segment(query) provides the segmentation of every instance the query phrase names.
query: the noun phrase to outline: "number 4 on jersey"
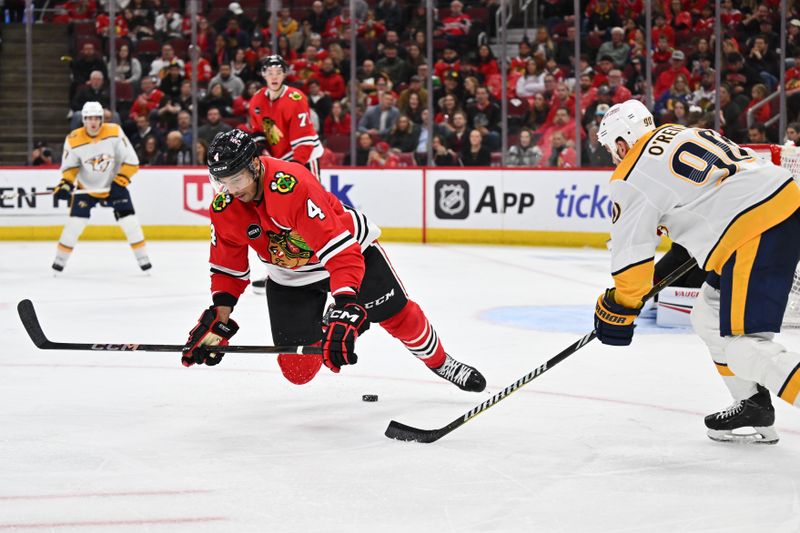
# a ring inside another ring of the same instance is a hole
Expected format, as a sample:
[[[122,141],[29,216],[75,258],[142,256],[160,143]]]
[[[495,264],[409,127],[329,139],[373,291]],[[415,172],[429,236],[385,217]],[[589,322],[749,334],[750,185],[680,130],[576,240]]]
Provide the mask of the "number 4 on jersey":
[[[319,207],[309,198],[307,201],[307,211],[308,217],[312,219],[317,217],[321,220],[325,220],[326,216],[323,212],[320,207]]]

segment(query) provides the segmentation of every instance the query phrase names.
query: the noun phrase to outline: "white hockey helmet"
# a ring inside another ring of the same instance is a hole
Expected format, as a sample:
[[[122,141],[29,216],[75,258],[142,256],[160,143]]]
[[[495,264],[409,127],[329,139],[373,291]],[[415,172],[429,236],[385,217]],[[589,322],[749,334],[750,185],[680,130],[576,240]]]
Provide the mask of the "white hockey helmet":
[[[84,120],[88,117],[100,116],[102,120],[104,116],[104,110],[102,106],[99,102],[95,101],[88,101],[83,105],[81,113],[82,115],[82,120]]]
[[[618,163],[620,159],[617,150],[616,141],[620,138],[627,142],[630,149],[642,136],[655,129],[653,116],[643,103],[632,99],[613,106],[604,114],[597,134],[599,143],[610,151],[615,162]]]

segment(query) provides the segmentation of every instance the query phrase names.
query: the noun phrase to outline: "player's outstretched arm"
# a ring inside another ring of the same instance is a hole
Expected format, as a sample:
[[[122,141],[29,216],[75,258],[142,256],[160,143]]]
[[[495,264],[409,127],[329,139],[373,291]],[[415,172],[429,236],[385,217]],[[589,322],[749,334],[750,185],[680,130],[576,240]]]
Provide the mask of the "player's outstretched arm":
[[[205,364],[209,366],[214,366],[220,362],[224,354],[223,352],[215,352],[209,351],[210,347],[228,345],[229,341],[239,328],[238,324],[229,317],[233,308],[226,306],[211,306],[202,313],[197,323],[189,333],[189,337],[183,350],[181,361],[183,365],[187,367],[197,364]]]

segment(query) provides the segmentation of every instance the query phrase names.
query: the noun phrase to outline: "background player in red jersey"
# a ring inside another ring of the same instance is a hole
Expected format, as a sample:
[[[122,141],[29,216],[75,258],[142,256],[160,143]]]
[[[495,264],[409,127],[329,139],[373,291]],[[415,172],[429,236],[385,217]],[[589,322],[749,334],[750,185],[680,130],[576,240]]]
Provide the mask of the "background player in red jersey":
[[[252,97],[249,110],[249,125],[254,134],[259,136],[263,133],[265,146],[270,155],[278,159],[294,161],[305,165],[319,180],[318,158],[323,154],[323,148],[311,120],[311,113],[306,96],[302,91],[284,84],[288,66],[280,55],[272,55],[261,59],[260,70],[267,85]]]
[[[343,204],[323,187],[304,166],[266,156],[258,157],[255,143],[249,134],[238,129],[216,135],[208,151],[209,169],[212,181],[220,192],[211,204],[211,285],[213,305],[204,311],[191,333],[183,351],[182,363],[186,366],[197,364],[216,365],[224,354],[211,348],[225,346],[239,327],[229,316],[249,281],[248,249],[252,248],[267,266],[269,274],[266,290],[273,341],[278,345],[309,345],[321,343],[323,355],[280,354],[278,362],[285,377],[294,384],[308,383],[324,364],[335,373],[341,366],[356,363],[355,340],[373,323],[378,323],[435,373],[466,391],[480,392],[486,387],[486,380],[475,368],[457,361],[445,352],[436,332],[417,303],[409,298],[377,239],[381,231],[365,215]],[[335,298],[323,324],[323,313],[329,292]]]
[[[323,148],[311,120],[311,113],[307,99],[303,92],[284,83],[288,67],[281,55],[269,55],[260,61],[260,71],[267,85],[251,98],[249,110],[249,127],[259,138],[263,132],[265,148],[271,156],[283,160],[294,161],[305,165],[319,181],[318,158],[323,154]],[[266,285],[266,277],[252,282],[254,292],[263,293]]]

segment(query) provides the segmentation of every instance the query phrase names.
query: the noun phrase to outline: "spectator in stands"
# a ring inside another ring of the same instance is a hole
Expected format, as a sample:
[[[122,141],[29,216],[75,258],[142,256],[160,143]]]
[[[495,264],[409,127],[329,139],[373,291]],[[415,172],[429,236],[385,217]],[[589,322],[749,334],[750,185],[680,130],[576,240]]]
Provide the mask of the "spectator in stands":
[[[129,112],[129,118],[135,121],[137,116],[144,116],[149,120],[151,111],[152,112],[158,108],[164,95],[156,86],[156,77],[146,76],[141,79],[141,89],[139,95],[134,102]]]
[[[327,22],[326,29],[321,35],[326,38],[335,39],[343,39],[345,30],[350,27],[351,23],[350,16],[350,12],[348,4],[345,4],[341,9],[339,14],[330,18]]]
[[[576,156],[573,143],[567,140],[565,136],[562,132],[557,131],[552,134],[550,143],[551,151],[547,161],[547,166],[558,168],[569,168],[575,166]]]
[[[517,143],[510,147],[506,162],[507,166],[518,167],[533,167],[538,166],[542,156],[541,150],[532,143],[532,132],[525,128],[520,131]]]
[[[408,117],[411,121],[413,123],[418,125],[422,123],[422,113],[426,106],[424,105],[427,103],[422,101],[419,93],[414,92],[409,94],[405,107],[399,107],[400,112]]]
[[[184,62],[175,56],[173,47],[169,44],[164,44],[162,47],[162,52],[160,57],[155,59],[151,64],[149,76],[154,76],[160,79],[166,75],[171,64],[176,63],[182,68],[184,67]]]
[[[202,139],[198,139],[196,143],[194,143],[195,148],[196,160],[197,165],[207,166],[207,159],[206,157],[208,149],[208,143]]]
[[[761,82],[761,77],[751,68],[746,64],[741,54],[736,51],[727,55],[727,68],[722,71],[721,75],[721,79],[730,86],[732,92],[731,96],[742,108],[746,103],[752,86]]]
[[[735,142],[742,142],[743,135],[737,127],[738,119],[742,110],[736,102],[732,100],[731,91],[731,86],[727,83],[722,83],[719,89],[718,93],[720,101],[720,108],[722,112],[722,126],[725,135]]]
[[[594,9],[588,19],[586,25],[586,29],[589,34],[590,38],[597,39],[601,41],[606,37],[611,28],[623,25],[622,21],[617,13],[607,0],[597,0]]]
[[[332,106],[332,102],[340,100],[340,99],[333,100],[329,95],[323,92],[320,83],[317,79],[312,78],[308,83],[307,88],[307,96],[310,109],[315,112],[321,125],[322,125],[329,114]]]
[[[359,88],[366,93],[370,93],[376,90],[375,85],[379,74],[375,68],[374,60],[368,58],[363,60],[361,67],[357,68],[356,78],[359,83]]]
[[[400,115],[386,139],[389,143],[390,147],[397,149],[401,152],[409,153],[415,151],[419,142],[420,132],[420,128],[405,115]]]
[[[616,68],[623,68],[627,62],[628,57],[630,50],[630,46],[624,41],[625,33],[622,27],[616,26],[611,29],[611,40],[604,42],[597,51],[597,56],[602,57],[607,56],[611,58]]]
[[[464,76],[463,87],[462,105],[466,108],[475,102],[477,91],[481,84],[475,76]]]
[[[626,77],[627,79],[625,86],[633,96],[637,96],[645,94],[646,85],[646,73],[644,70],[644,65],[642,57],[633,57],[631,60],[631,67]]]
[[[687,62],[687,68],[691,67],[693,71],[700,66],[699,64],[701,60],[708,58],[711,64],[713,61],[713,52],[710,48],[708,40],[703,37],[698,38],[694,47],[694,51],[689,56]]]
[[[104,73],[98,70],[91,72],[88,83],[78,89],[72,101],[71,108],[73,112],[71,125],[73,129],[80,127],[81,121],[81,110],[86,102],[91,101],[95,101],[100,102],[103,107],[109,107],[110,97],[105,82]]]
[[[653,53],[652,59],[656,66],[659,66],[668,62],[671,58],[672,52],[674,51],[666,35],[661,35],[658,40],[655,51]]]
[[[690,94],[687,77],[680,74],[674,78],[672,86],[657,99],[654,106],[654,114],[657,124],[668,122],[674,108],[675,102],[679,100],[685,102],[687,101]]]
[[[158,141],[155,136],[149,135],[144,140],[140,149],[137,153],[140,166],[153,166],[158,165],[161,157],[161,150],[160,152]]]
[[[208,146],[218,133],[229,131],[233,128],[224,122],[223,121],[220,109],[216,107],[211,107],[207,110],[206,117],[207,123],[198,128],[198,138],[204,140]]]
[[[223,86],[233,98],[240,96],[244,90],[245,85],[241,78],[232,73],[232,69],[230,64],[222,64],[219,69],[219,73],[209,81],[209,91],[214,85],[218,84]]]
[[[444,137],[447,144],[454,152],[459,153],[468,145],[469,133],[467,112],[460,110],[455,112],[452,120],[453,122],[452,128],[450,128],[450,136]]]
[[[224,34],[217,34],[214,43],[214,48],[210,56],[210,62],[213,70],[217,70],[222,64],[229,64],[231,57],[231,52],[228,46],[228,42]]]
[[[152,136],[156,141],[158,146],[161,146],[163,137],[163,133],[158,129],[152,126],[147,116],[139,115],[134,119],[135,127],[129,139],[134,149],[139,153],[144,149],[145,139]]]
[[[461,75],[456,70],[450,70],[445,73],[442,84],[434,90],[434,102],[437,107],[441,107],[441,102],[443,97],[449,94],[453,95],[463,108],[464,102],[464,90],[461,82],[462,80]]]
[[[233,99],[229,92],[225,89],[223,85],[219,83],[212,83],[206,95],[199,101],[198,105],[201,116],[205,114],[212,108],[217,108],[223,117],[231,117],[233,114]]]
[[[632,94],[624,84],[623,74],[621,70],[617,69],[612,69],[608,74],[608,85],[611,95],[612,103],[615,104],[624,102],[632,98]]]
[[[171,131],[167,134],[166,141],[166,149],[159,155],[157,164],[164,166],[186,166],[191,165],[192,156],[190,147],[184,143],[182,134],[177,131]]]
[[[383,21],[387,29],[399,32],[403,31],[404,27],[404,21],[403,10],[396,0],[381,0],[376,7],[376,11],[377,19]]]
[[[391,131],[399,115],[399,111],[394,104],[394,95],[390,92],[386,92],[381,95],[381,100],[380,104],[369,107],[359,121],[358,132],[366,132],[372,135],[385,136]]]
[[[235,117],[242,118],[245,122],[249,115],[250,101],[253,96],[261,87],[261,83],[257,81],[252,81],[247,84],[244,92],[239,96],[233,100],[232,109],[232,115]]]
[[[130,56],[130,48],[128,44],[121,44],[118,48],[116,58],[116,63],[115,80],[121,82],[126,82],[131,84],[138,85],[140,78],[141,80],[142,70],[141,64],[137,58]]]
[[[169,39],[182,37],[183,19],[181,13],[168,6],[161,7],[161,12],[156,15],[154,24],[154,28],[156,36],[162,42]]]
[[[690,77],[690,73],[685,66],[685,54],[680,50],[674,50],[671,55],[670,68],[662,72],[658,77],[654,87],[654,97],[658,98],[672,86],[675,80],[678,75],[683,75],[687,81]]]
[[[234,73],[240,76],[245,81],[249,81],[256,80],[256,74],[258,71],[258,61],[262,58],[271,54],[270,47],[265,46],[264,36],[261,31],[255,31],[250,39],[250,47],[244,50],[244,59],[250,71],[247,73],[245,78],[238,72],[234,68]]]
[[[61,161],[49,146],[48,146],[46,142],[40,141],[35,144],[35,145],[30,158],[32,166],[53,165]]]
[[[489,149],[484,145],[481,130],[477,129],[472,129],[469,133],[468,141],[465,145],[460,154],[460,161],[462,166],[477,167],[491,165],[491,154]]]
[[[444,37],[462,53],[467,51],[468,45],[467,37],[469,36],[470,30],[472,23],[471,17],[463,13],[463,4],[458,0],[453,0],[450,4],[450,11],[448,15],[441,18],[441,22],[442,26],[441,31]]]
[[[215,30],[211,27],[207,18],[200,16],[197,20],[197,45],[199,50],[202,55],[210,55],[213,53],[216,34]],[[184,35],[187,39],[191,37],[191,31]]]
[[[482,86],[477,89],[475,102],[468,105],[466,109],[469,119],[470,127],[479,131],[487,144],[490,150],[494,150],[498,148],[500,144],[500,110],[498,105],[490,99],[488,87]]]
[[[743,35],[751,35],[759,32],[762,22],[766,21],[771,23],[771,19],[772,15],[768,6],[762,3],[757,6],[752,13],[747,14],[740,23],[739,28]]]
[[[387,74],[394,85],[407,82],[412,72],[410,65],[398,56],[398,49],[396,45],[392,44],[388,44],[383,47],[383,56],[376,62],[375,66],[378,71]]]
[[[433,166],[440,167],[460,166],[458,153],[447,146],[445,141],[441,135],[434,135],[432,143],[433,160],[434,158]],[[427,153],[423,154],[426,158]]]
[[[327,96],[332,100],[339,100],[345,97],[346,93],[346,87],[344,79],[335,68],[333,59],[327,56],[322,62],[319,73],[316,78],[322,94]]]
[[[184,80],[183,71],[183,67],[177,63],[173,63],[168,66],[167,73],[159,82],[159,88],[167,98],[177,98],[180,94],[181,90],[181,86]]]
[[[516,96],[522,98],[530,98],[544,91],[544,74],[540,72],[535,59],[532,58],[527,61],[525,74],[519,77],[516,84]]]
[[[608,83],[608,73],[614,68],[614,62],[611,56],[606,55],[604,56],[598,56],[599,58],[597,62],[593,80],[593,87],[599,87],[600,85]]]
[[[720,15],[722,27],[723,31],[729,32],[736,29],[737,26],[742,22],[743,18],[741,11],[733,6],[733,0],[722,0],[721,4]]]
[[[325,137],[328,137],[332,135],[349,135],[351,131],[351,116],[346,110],[343,104],[339,100],[332,103],[330,112],[324,121],[323,130]]]
[[[550,107],[550,113],[546,120],[545,125],[549,126],[552,124],[558,109],[563,107],[567,109],[570,114],[574,114],[575,108],[574,96],[570,91],[569,87],[564,83],[556,83],[556,89],[549,103]],[[611,94],[606,85],[604,85],[605,89],[598,88],[598,100],[602,101],[601,96],[607,96]]]
[[[482,44],[478,49],[477,63],[476,68],[480,79],[485,82],[492,76],[500,75],[500,70],[496,59],[490,47],[486,44]]]
[[[198,83],[207,84],[214,75],[212,67],[208,60],[204,56],[199,56],[197,63],[197,76]],[[191,60],[186,62],[184,69],[184,76],[187,81],[192,79],[193,62]]]
[[[376,143],[374,148],[369,152],[367,166],[370,167],[396,168],[400,166],[400,159],[396,151],[390,148],[387,142],[383,141],[380,141]]]
[[[539,93],[533,96],[533,105],[532,105],[527,119],[526,124],[531,130],[538,130],[545,122],[550,110],[548,101],[545,98],[543,93]]]
[[[282,7],[279,16],[277,23],[277,30],[279,34],[289,37],[299,30],[299,23],[291,15],[291,11],[289,7]]]
[[[244,83],[255,80],[255,73],[246,60],[246,56],[245,49],[238,47],[234,52],[234,56],[230,63],[230,66],[232,75],[238,77]]]
[[[182,136],[183,141],[186,146],[190,146],[193,144],[192,127],[191,120],[192,122],[192,116],[190,112],[185,110],[183,110],[178,113],[176,132],[177,130]]]
[[[315,0],[311,7],[311,11],[304,21],[307,21],[310,25],[311,32],[322,34],[326,28],[328,18],[324,12],[324,7],[321,0]],[[282,57],[289,61],[288,57],[285,54],[281,53]]]
[[[293,62],[293,68],[295,81],[305,83],[313,77],[317,77],[321,64],[321,59],[318,48],[312,45],[308,45],[303,55]]]
[[[787,50],[786,57],[794,57],[800,50],[800,19],[796,18],[792,18],[787,26]]]
[[[411,67],[413,72],[416,72],[418,67],[422,64],[427,64],[427,59],[422,50],[416,43],[411,43],[406,46],[406,61]]]
[[[686,100],[691,105],[695,105],[706,111],[711,109],[716,101],[715,78],[715,73],[714,69],[703,69],[698,86]]]
[[[672,49],[675,45],[675,32],[674,28],[667,24],[666,18],[661,12],[656,12],[654,19],[654,25],[651,32],[652,34],[653,43],[657,44],[662,34],[667,40],[668,46]]]
[[[778,58],[774,51],[769,48],[767,38],[764,34],[759,34],[753,40],[747,62],[754,71],[758,72],[765,84],[772,90],[778,85]]]
[[[440,108],[440,112],[435,115],[435,122],[438,124],[442,123],[445,127],[452,128],[452,122],[455,112],[461,110],[459,104],[453,95],[446,95],[443,99]]]
[[[788,124],[783,142],[783,144],[788,144],[796,146],[800,145],[800,122],[793,122]]]
[[[253,20],[247,16],[241,6],[238,2],[231,2],[228,6],[228,10],[214,23],[214,27],[217,33],[221,33],[232,26],[229,25],[231,20],[235,20],[237,23],[237,27],[248,33],[253,33],[254,24]]]
[[[446,45],[442,52],[442,56],[434,65],[434,71],[437,76],[442,77],[446,77],[450,71],[458,73],[461,69],[461,64],[460,57],[455,47],[451,45]]]
[[[610,154],[599,142],[597,137],[598,127],[597,123],[592,123],[588,126],[587,133],[587,138],[584,142],[584,147],[583,152],[585,165],[592,167],[613,167],[614,165]]]
[[[548,127],[544,127],[534,132],[541,135],[537,144],[546,158],[551,153],[551,143],[553,138],[553,134],[557,132],[562,134],[565,140],[574,142],[576,137],[576,130],[575,121],[567,107],[560,107],[556,109],[552,124]],[[585,136],[585,132],[581,128],[581,141]]]
[[[745,108],[740,119],[740,125],[745,125],[747,122],[747,117],[749,110],[763,101],[769,94],[768,88],[763,84],[754,84],[751,90],[751,100]],[[753,112],[753,119],[759,123],[766,123],[771,117],[771,108],[769,104],[762,105]]]
[[[764,124],[760,122],[755,122],[748,129],[748,142],[752,144],[765,144],[769,142],[767,137],[767,133],[766,128]]]
[[[169,96],[165,95],[161,100],[156,114],[156,118],[159,125],[167,130],[171,130],[177,128],[177,120],[179,112],[191,109],[191,83],[184,81],[181,85],[179,94],[176,96]]]
[[[671,115],[668,120],[668,122],[685,126],[689,127],[689,119],[688,104],[682,100],[677,100],[674,102],[673,109]]]
[[[373,143],[371,135],[367,132],[363,132],[358,135],[356,149],[356,156],[355,165],[360,167],[367,166],[370,152],[373,147]],[[350,165],[351,163],[350,153],[349,152],[345,154],[343,165]]]
[[[95,71],[100,71],[104,78],[107,76],[106,64],[102,57],[97,53],[93,44],[88,42],[83,44],[81,51],[70,63],[71,79],[69,100],[72,101],[78,89],[88,82],[91,74]]]
[[[424,35],[427,27],[427,8],[425,3],[421,2],[414,5],[411,11],[410,20],[405,26],[404,35],[411,37],[413,41],[419,31]],[[380,14],[378,14],[378,18],[380,19]]]

